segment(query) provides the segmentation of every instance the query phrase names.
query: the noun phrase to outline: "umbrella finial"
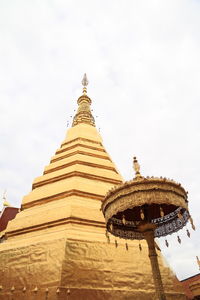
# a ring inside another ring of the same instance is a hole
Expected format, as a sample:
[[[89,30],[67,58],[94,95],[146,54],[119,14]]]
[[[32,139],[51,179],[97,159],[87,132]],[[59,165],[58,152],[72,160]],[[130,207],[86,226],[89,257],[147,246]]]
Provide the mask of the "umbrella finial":
[[[140,173],[140,166],[138,162],[136,157],[134,157],[133,160],[133,167],[135,171],[135,177],[138,178],[142,177]]]

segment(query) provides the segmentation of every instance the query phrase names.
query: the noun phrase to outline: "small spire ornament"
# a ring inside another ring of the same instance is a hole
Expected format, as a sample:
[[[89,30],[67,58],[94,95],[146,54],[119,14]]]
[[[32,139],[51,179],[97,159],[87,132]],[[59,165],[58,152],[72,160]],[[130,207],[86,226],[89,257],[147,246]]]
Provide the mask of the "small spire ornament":
[[[6,207],[10,207],[11,206],[9,202],[7,200],[7,194],[6,196],[7,191],[5,190],[3,194],[2,201],[3,199],[3,206]]]

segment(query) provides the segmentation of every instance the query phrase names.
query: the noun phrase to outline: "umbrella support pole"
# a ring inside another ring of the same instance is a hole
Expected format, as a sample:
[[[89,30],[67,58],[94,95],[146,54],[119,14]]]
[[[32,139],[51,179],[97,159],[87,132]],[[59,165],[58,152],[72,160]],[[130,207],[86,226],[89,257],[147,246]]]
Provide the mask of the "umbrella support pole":
[[[154,234],[154,230],[148,230],[144,232],[144,235],[148,245],[150,262],[151,262],[152,272],[155,286],[156,294],[158,300],[166,300],[166,296],[165,295],[160,272],[157,255],[155,247]]]

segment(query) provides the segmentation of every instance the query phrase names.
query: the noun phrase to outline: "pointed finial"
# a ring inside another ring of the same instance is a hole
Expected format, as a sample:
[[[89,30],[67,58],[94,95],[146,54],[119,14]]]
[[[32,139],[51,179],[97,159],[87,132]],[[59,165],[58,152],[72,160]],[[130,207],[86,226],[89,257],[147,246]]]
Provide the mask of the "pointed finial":
[[[142,177],[140,173],[140,166],[138,162],[136,157],[134,157],[133,160],[133,165],[135,172],[135,177],[137,178],[141,178]]]
[[[86,94],[87,92],[87,88],[86,88],[89,82],[87,76],[85,72],[82,80],[83,90],[83,94]]]
[[[3,194],[3,199],[2,197],[3,201],[3,206],[6,207],[10,207],[11,206],[9,202],[7,201],[6,192],[8,191],[5,190]]]

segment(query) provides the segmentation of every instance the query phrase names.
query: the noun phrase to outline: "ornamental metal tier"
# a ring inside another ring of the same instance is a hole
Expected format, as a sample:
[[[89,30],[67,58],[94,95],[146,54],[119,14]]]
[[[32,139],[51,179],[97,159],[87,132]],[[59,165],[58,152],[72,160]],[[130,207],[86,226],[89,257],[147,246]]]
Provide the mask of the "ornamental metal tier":
[[[136,157],[134,157],[134,167],[136,175],[134,179],[117,186],[110,190],[107,194],[102,204],[102,211],[105,217],[107,230],[109,232],[115,236],[126,239],[144,239],[143,229],[147,223],[154,225],[154,237],[161,237],[176,232],[184,227],[189,219],[194,230],[195,228],[191,217],[188,210],[188,206],[187,193],[181,185],[172,180],[160,177],[161,178],[151,177],[143,177],[140,173],[140,167],[137,161]]]

